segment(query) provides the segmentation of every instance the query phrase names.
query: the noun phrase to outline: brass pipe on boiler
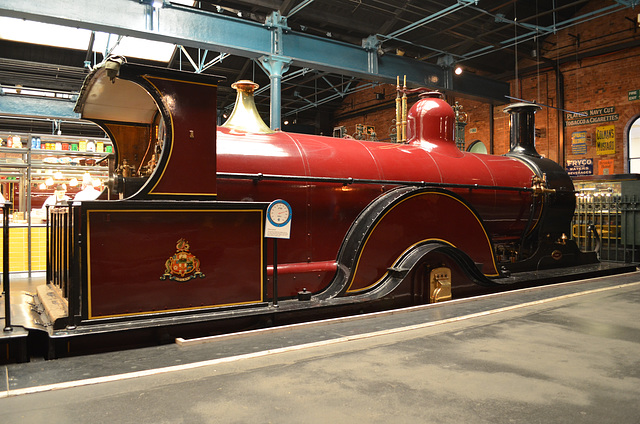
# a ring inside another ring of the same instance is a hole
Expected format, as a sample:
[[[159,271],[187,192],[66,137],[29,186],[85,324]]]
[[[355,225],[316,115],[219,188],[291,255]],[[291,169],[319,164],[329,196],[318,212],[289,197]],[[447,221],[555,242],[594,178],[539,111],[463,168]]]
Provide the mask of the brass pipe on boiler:
[[[402,135],[401,142],[405,143],[407,135],[407,100],[406,89],[407,91],[406,82],[406,74],[404,78],[402,102]]]
[[[398,75],[397,80],[396,90],[397,94],[395,102],[396,104],[396,142],[401,142],[402,132],[401,127],[402,129],[401,104],[401,97],[400,80]]]

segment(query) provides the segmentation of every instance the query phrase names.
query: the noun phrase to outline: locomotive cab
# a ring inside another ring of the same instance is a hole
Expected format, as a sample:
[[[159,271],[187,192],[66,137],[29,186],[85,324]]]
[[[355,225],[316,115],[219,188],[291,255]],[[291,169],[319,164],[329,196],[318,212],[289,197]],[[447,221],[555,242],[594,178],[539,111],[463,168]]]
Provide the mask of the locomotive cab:
[[[190,75],[187,83],[184,76],[176,76],[176,71],[151,68],[127,63],[121,58],[110,58],[104,65],[93,70],[82,89],[75,111],[103,128],[113,142],[115,158],[109,185],[109,198],[152,199],[192,198],[213,200],[216,196],[216,128],[215,119],[217,87],[215,83],[218,77]]]

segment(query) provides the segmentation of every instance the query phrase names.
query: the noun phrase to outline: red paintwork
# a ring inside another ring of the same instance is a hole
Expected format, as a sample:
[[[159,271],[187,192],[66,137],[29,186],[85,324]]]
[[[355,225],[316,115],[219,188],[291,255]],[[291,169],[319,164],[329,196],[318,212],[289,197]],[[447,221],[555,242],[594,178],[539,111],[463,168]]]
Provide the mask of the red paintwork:
[[[453,140],[453,112],[448,104],[440,99],[427,98],[416,103],[409,114],[409,144],[396,144],[350,140],[278,132],[273,134],[255,134],[218,128],[218,172],[369,179],[486,185],[491,186],[530,187],[534,173],[520,161],[512,158],[459,152]],[[344,187],[336,183],[258,182],[218,179],[218,200],[268,201],[282,197],[292,205],[293,213],[291,240],[282,240],[278,246],[279,264],[333,261],[351,224],[367,205],[394,185],[351,185]],[[518,240],[529,221],[531,194],[511,191],[453,189],[473,206],[481,217],[492,241]],[[451,234],[466,230],[466,221],[445,212],[427,217],[410,209],[394,217],[405,230],[413,229],[423,219],[434,219]],[[291,274],[279,276],[279,293],[289,297],[305,287],[311,291],[319,291],[331,281],[332,272],[313,277]],[[412,241],[401,238],[392,250],[388,243],[381,241],[377,247],[385,261],[375,265],[369,274],[379,276],[377,269],[387,268],[398,257],[398,251],[410,246]],[[495,274],[494,264],[488,265],[488,250],[475,241],[462,249],[477,262],[485,264],[487,275]],[[455,237],[441,234],[444,239]],[[266,258],[271,263],[271,252]]]
[[[193,194],[212,199],[216,192],[216,167],[215,154],[216,150],[215,129],[215,115],[210,115],[211,111],[215,111],[217,86],[191,82],[186,82],[162,78],[145,77],[157,90],[171,116],[173,134],[170,154],[166,165],[159,179],[152,187],[149,193],[163,195],[178,195]]]
[[[483,265],[484,274],[496,276],[498,273],[494,265],[494,258],[492,254],[492,247],[480,223],[466,205],[451,195],[439,192],[425,192],[414,195],[391,208],[376,225],[375,230],[368,239],[355,271],[348,292],[355,292],[366,288],[382,278],[387,272],[390,256],[395,262],[409,247],[431,241],[443,241],[465,252],[473,252],[475,261]],[[465,225],[447,226],[440,224],[451,220],[465,223]],[[378,247],[385,246],[384,250]]]
[[[279,264],[277,271],[278,271],[278,275],[310,273],[335,272],[337,268],[337,263],[334,261],[327,261],[323,262],[316,262],[291,264]],[[267,267],[267,275],[272,276],[274,269],[273,265]]]
[[[254,303],[263,301],[263,260],[262,237],[264,216],[261,210],[218,210],[196,211],[166,208],[152,211],[138,210],[93,210],[88,212],[88,273],[89,319],[236,304]],[[162,280],[165,269],[165,262],[176,253],[176,242],[182,238],[186,239],[190,246],[190,251],[200,262],[200,269],[204,277],[181,282],[168,279]],[[114,251],[119,259],[114,262]]]

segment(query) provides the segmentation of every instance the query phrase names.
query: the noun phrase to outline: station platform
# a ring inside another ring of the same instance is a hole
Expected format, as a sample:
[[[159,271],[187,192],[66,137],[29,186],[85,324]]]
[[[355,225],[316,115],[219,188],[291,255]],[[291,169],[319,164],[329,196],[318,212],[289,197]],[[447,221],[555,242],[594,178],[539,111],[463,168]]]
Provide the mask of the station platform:
[[[172,344],[148,348],[2,366],[0,376],[0,423],[99,423],[328,423],[364,422],[369,423],[640,423],[640,272],[625,274],[520,290],[398,310],[199,339],[179,340]]]

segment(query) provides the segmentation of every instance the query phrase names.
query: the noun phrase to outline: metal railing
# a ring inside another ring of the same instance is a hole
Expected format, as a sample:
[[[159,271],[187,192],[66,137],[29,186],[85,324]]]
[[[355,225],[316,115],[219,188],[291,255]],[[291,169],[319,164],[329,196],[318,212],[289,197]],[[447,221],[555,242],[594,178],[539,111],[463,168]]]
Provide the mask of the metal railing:
[[[640,198],[636,196],[625,196],[609,194],[581,194],[576,199],[576,207],[572,224],[572,236],[582,251],[598,251],[601,260],[616,262],[632,263],[640,261]]]
[[[72,232],[73,227],[72,210],[72,206],[57,206],[48,208],[47,233],[47,282],[57,287],[65,298],[69,298],[70,279],[69,266],[72,262],[71,257],[74,250]]]
[[[59,289],[60,293],[67,301],[69,322],[68,326],[70,329],[81,315],[81,301],[80,297],[81,289],[80,275],[82,267],[80,262],[81,250],[80,218],[82,207],[68,204],[48,208],[47,233],[47,283]]]

